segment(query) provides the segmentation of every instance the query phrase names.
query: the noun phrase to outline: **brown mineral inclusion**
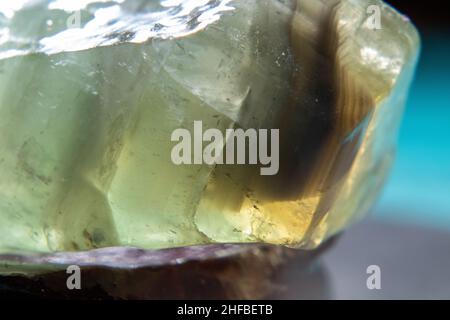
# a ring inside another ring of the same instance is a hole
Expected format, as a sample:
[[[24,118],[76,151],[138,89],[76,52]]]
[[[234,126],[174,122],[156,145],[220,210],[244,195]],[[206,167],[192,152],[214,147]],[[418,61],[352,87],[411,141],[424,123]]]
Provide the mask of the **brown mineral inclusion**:
[[[418,35],[411,23],[389,6],[377,0],[283,0],[155,1],[111,1],[106,4],[73,4],[81,13],[80,27],[68,29],[65,24],[67,13],[61,1],[50,1],[38,6],[26,6],[3,12],[6,17],[0,28],[9,32],[9,40],[0,44],[0,254],[10,254],[79,251],[112,246],[130,246],[148,249],[159,249],[211,243],[239,243],[260,242],[300,248],[314,248],[367,212],[377,195],[392,162],[398,127],[420,47]],[[279,174],[261,177],[259,167],[242,165],[175,165],[171,160],[171,133],[178,128],[192,128],[193,121],[202,121],[204,128],[280,129],[280,155]]]

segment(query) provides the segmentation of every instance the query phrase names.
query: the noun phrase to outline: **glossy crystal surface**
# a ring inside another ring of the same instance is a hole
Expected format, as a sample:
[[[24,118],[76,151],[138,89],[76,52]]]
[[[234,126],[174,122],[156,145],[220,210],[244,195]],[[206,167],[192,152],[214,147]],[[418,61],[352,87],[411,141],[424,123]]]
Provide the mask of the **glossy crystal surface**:
[[[419,51],[419,40],[416,30],[407,19],[380,1],[358,0],[286,0],[146,1],[142,0],[76,1],[53,0],[49,1],[8,1],[0,5],[0,253],[46,253],[60,251],[79,251],[112,246],[130,246],[148,249],[170,248],[197,244],[262,242],[302,248],[314,248],[367,212],[377,195],[392,162],[398,128]],[[203,165],[177,166],[171,160],[171,133],[180,127],[189,129],[200,119],[205,128],[280,128],[280,170],[276,176],[261,176],[255,166]],[[380,28],[373,28],[373,15],[367,9],[374,4],[380,11]],[[79,14],[79,26],[68,28],[67,21]]]

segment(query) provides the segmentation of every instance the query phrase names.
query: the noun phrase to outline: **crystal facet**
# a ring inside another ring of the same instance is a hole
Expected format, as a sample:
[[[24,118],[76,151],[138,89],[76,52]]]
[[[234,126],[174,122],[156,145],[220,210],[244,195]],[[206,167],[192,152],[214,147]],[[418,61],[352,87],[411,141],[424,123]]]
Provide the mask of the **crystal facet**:
[[[392,8],[377,0],[325,0],[107,1],[73,1],[49,0],[0,6],[0,253],[74,251],[113,246],[130,246],[153,249],[212,243],[262,242],[302,248],[314,248],[368,210],[379,190],[392,161],[398,127],[419,51],[419,38],[412,24]],[[202,121],[205,128],[216,128],[223,131],[228,128],[276,128],[280,130],[280,172],[274,176],[261,176],[256,166],[236,165],[175,165],[170,157],[174,144],[169,137],[178,128],[191,129],[194,121]],[[79,14],[80,26],[68,29],[65,22]],[[380,9],[379,16],[368,11],[370,6]],[[379,17],[379,29],[373,22]]]

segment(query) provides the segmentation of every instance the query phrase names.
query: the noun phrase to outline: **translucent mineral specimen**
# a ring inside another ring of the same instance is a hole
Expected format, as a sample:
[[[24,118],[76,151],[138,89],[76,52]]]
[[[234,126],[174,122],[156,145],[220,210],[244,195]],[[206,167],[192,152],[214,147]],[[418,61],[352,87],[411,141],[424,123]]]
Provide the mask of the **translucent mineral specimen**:
[[[109,1],[17,0],[0,3],[0,253],[46,253],[58,251],[74,251],[113,246],[133,246],[148,250],[211,243],[261,242],[312,249],[366,212],[376,196],[392,161],[397,130],[419,51],[419,39],[416,31],[407,19],[379,0],[194,0],[176,1],[113,0]],[[171,160],[171,133],[178,128],[191,129],[194,121],[202,121],[205,128],[280,129],[280,168],[276,176],[260,176],[258,167],[247,165],[175,165]]]

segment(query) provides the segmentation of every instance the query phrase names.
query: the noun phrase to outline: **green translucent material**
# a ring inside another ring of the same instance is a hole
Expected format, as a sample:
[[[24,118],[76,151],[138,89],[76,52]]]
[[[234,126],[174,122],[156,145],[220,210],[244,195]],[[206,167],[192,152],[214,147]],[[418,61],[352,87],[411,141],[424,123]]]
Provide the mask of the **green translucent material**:
[[[199,5],[201,10],[188,1],[177,6],[191,11],[176,21],[183,26],[165,27],[163,18],[180,11],[162,6],[158,1],[133,1],[104,5],[94,4],[81,8],[81,29],[65,30],[64,22],[67,14],[50,1],[45,5],[19,8],[1,27],[15,36],[0,45],[0,253],[45,253],[59,251],[77,251],[110,246],[131,246],[154,249],[211,243],[262,242],[312,249],[367,211],[377,194],[391,163],[397,131],[419,49],[419,40],[415,29],[405,18],[379,1],[357,0],[328,1],[306,0],[235,0]],[[195,120],[202,120],[204,128],[280,128],[280,173],[275,176],[261,177],[255,166],[199,165],[176,166],[171,160],[171,133],[178,128],[192,129]],[[93,35],[88,23],[103,25],[98,12],[112,6],[118,6],[129,23],[119,30],[97,27]],[[374,4],[381,10],[381,29],[373,30],[367,7]],[[149,19],[160,12],[159,20]],[[20,35],[25,43],[16,42]]]

